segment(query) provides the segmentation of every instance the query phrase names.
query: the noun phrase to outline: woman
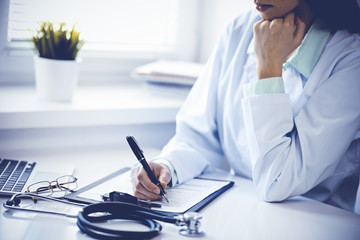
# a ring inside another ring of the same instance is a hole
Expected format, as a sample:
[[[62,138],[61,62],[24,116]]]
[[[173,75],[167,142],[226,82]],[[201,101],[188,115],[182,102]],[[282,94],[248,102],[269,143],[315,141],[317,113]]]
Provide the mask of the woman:
[[[356,0],[339,1],[335,0],[255,0],[255,10],[237,17],[227,28],[208,62],[205,70],[194,86],[177,117],[177,133],[164,148],[159,157],[150,164],[163,186],[180,183],[206,172],[213,171],[225,157],[236,174],[253,180],[257,187],[261,197],[266,201],[280,201],[293,196],[302,195],[352,211],[360,211],[360,206],[356,207],[356,200],[360,201],[360,189],[357,200],[357,191],[359,182],[360,146],[360,27],[360,12]],[[148,178],[141,166],[133,169],[132,179],[135,196],[145,199],[159,199],[159,190]]]

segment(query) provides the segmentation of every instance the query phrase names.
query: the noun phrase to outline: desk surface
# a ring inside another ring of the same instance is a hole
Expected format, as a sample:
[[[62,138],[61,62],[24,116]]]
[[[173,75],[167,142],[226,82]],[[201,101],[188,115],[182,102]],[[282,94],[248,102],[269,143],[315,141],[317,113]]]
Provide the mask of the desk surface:
[[[235,180],[234,186],[201,211],[203,216],[202,227],[206,234],[202,239],[293,239],[339,239],[343,240],[360,239],[360,216],[334,207],[301,197],[294,198],[280,203],[265,203],[257,197],[254,186],[251,181],[222,173],[214,175],[223,178]],[[111,147],[95,149],[57,150],[12,152],[0,153],[9,157],[20,158],[38,161],[44,168],[55,169],[60,166],[74,166],[76,170],[76,175],[79,179],[79,186],[84,186],[124,166],[131,166],[135,161],[131,151],[125,147],[116,149]],[[2,204],[7,198],[0,198],[1,205],[0,228],[0,239],[89,239],[86,235],[82,234],[77,227],[75,219],[44,214],[22,213],[4,209]],[[162,222],[163,229],[160,235],[154,239],[189,239],[178,234],[178,227]],[[158,151],[149,149],[144,152],[150,158],[156,155]]]

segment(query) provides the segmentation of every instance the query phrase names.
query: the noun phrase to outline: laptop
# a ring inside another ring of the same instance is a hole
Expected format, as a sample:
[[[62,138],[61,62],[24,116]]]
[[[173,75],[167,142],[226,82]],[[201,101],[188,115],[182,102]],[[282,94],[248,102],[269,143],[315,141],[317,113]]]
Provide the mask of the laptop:
[[[41,181],[52,181],[61,176],[66,174],[62,173],[47,172],[40,169],[38,163],[33,161],[22,160],[5,158],[0,158],[0,196],[11,196],[16,193],[25,192],[30,184]],[[67,174],[71,173],[66,170]]]

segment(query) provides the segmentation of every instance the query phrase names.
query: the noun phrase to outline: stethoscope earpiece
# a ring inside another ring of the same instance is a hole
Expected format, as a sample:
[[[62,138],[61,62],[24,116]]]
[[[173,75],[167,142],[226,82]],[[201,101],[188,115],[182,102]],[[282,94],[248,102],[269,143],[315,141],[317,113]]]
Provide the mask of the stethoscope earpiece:
[[[8,206],[17,206],[19,205],[21,201],[19,197],[18,198],[16,193],[15,195],[13,195],[10,199],[6,201],[5,205]]]

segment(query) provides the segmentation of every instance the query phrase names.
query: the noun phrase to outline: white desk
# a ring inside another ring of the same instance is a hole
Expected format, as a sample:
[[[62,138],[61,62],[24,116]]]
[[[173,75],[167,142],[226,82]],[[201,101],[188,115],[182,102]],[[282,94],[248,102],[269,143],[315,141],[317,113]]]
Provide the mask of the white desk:
[[[221,175],[226,178],[232,178],[235,182],[234,186],[201,211],[203,216],[202,227],[207,234],[201,239],[248,239],[252,240],[261,239],[307,239],[326,240],[339,239],[343,240],[360,239],[360,216],[331,206],[300,197],[283,202],[274,204],[266,203],[258,199],[252,182],[241,178]],[[5,155],[37,161],[50,169],[55,169],[60,165],[74,165],[77,169],[76,177],[79,177],[79,186],[84,186],[124,166],[129,166],[135,162],[134,156],[127,147],[123,145],[123,148],[83,149],[45,151],[7,152]],[[14,211],[6,211],[1,205],[0,228],[0,239],[4,240],[31,239],[90,239],[82,234],[76,225],[76,220],[64,217],[41,214],[27,214],[18,216]],[[160,223],[164,226],[161,234],[154,239],[190,239],[179,235],[177,227],[166,223]],[[158,151],[145,149],[145,154],[150,158],[155,156]],[[5,202],[6,198],[0,198],[1,203]]]

